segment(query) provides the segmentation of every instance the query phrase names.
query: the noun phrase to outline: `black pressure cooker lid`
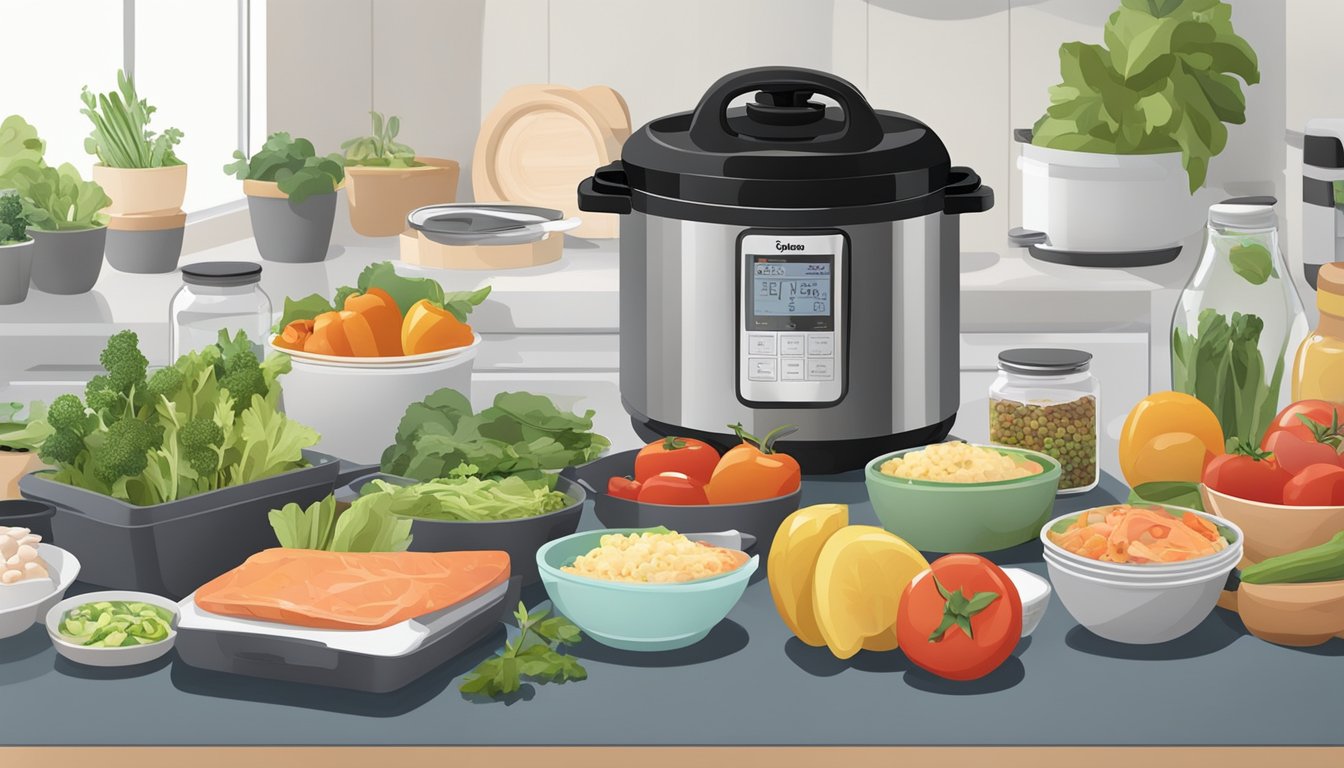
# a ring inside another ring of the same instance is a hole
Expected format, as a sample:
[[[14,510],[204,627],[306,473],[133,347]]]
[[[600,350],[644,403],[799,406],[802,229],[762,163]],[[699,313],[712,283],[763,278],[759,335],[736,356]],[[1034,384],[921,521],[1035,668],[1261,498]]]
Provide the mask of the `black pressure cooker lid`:
[[[950,159],[943,142],[927,125],[905,114],[874,109],[852,84],[834,75],[807,69],[763,67],[730,74],[713,85],[694,110],[656,119],[632,135],[623,146],[622,165],[630,190],[689,203],[752,208],[824,208],[883,205],[926,197],[949,186]],[[744,106],[729,107],[734,98],[754,92],[755,97]],[[812,99],[820,93],[839,104],[830,107]]]

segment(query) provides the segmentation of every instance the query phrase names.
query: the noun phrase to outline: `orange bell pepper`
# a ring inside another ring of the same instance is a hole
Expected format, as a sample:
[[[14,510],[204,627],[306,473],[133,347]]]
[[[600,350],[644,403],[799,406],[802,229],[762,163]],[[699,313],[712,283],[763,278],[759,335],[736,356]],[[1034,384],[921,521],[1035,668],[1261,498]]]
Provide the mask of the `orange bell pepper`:
[[[715,468],[705,491],[710,504],[740,503],[774,498],[792,493],[801,486],[801,469],[796,459],[773,450],[773,441],[796,430],[796,426],[779,427],[759,439],[745,432],[741,424],[730,425],[743,442],[724,453]]]
[[[395,301],[387,292],[379,288],[372,288],[364,294],[353,294],[346,298],[343,309],[360,315],[366,323],[372,335],[376,351],[376,356],[388,357],[402,355],[401,331],[403,318]]]
[[[333,311],[317,315],[313,320],[313,332],[304,343],[304,350],[311,353],[335,356],[352,356],[351,344],[347,338],[341,312]]]
[[[305,349],[305,342],[313,334],[314,323],[313,319],[301,319],[293,321],[284,327],[275,340],[275,345],[282,348],[301,351]]]
[[[401,345],[404,355],[414,355],[466,346],[473,342],[474,336],[470,326],[460,321],[449,311],[422,299],[414,304],[407,313],[401,325]]]

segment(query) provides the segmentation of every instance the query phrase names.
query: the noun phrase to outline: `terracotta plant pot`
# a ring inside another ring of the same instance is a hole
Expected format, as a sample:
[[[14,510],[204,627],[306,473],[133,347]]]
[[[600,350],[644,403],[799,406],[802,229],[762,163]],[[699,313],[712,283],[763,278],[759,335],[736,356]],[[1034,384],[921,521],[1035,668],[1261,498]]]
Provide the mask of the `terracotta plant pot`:
[[[166,214],[147,214],[110,217],[105,251],[108,264],[119,271],[142,274],[165,273],[174,271],[177,267],[184,238],[186,215],[182,210]]]
[[[244,180],[244,191],[248,199],[250,221],[258,251],[264,260],[287,263],[311,263],[325,260],[330,242],[337,196],[334,192],[311,196],[298,204],[292,203],[275,182]]]
[[[33,259],[33,240],[29,239],[23,242],[0,246],[0,305],[21,303],[26,299],[30,284]]]
[[[1344,634],[1344,581],[1294,584],[1240,584],[1237,595],[1237,609],[1246,628],[1254,635],[1269,642],[1287,646],[1302,647],[1321,645],[1336,636]]]
[[[105,211],[110,215],[131,215],[169,213],[180,209],[184,200],[187,181],[187,164],[144,169],[132,168],[115,168],[95,163],[92,173],[93,180],[101,186],[113,202]]]
[[[32,286],[47,293],[69,295],[87,293],[96,284],[103,265],[107,226],[88,229],[47,231],[29,228],[28,233],[33,239]]]
[[[351,225],[356,232],[364,236],[377,237],[395,236],[405,231],[407,214],[414,209],[433,204],[454,202],[460,170],[459,163],[449,159],[430,157],[416,157],[423,165],[410,168],[392,168],[365,166],[348,166],[345,170],[347,181],[347,196]]]

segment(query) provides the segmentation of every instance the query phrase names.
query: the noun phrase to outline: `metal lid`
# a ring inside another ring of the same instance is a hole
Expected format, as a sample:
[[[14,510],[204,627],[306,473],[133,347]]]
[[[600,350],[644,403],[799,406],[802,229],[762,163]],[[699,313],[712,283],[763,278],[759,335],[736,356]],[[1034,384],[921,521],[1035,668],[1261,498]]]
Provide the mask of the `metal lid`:
[[[1227,204],[1221,203],[1210,206],[1208,216],[1209,225],[1243,231],[1276,229],[1277,225],[1277,217],[1272,206],[1266,205]]]
[[[1015,348],[1001,351],[998,356],[999,368],[1005,371],[1030,376],[1054,376],[1087,371],[1090,367],[1091,353],[1079,350],[1054,348]]]
[[[259,282],[262,269],[260,264],[253,262],[220,261],[222,262],[206,262],[188,265],[181,268],[183,281],[188,284],[223,287],[246,285]]]
[[[527,205],[462,203],[458,204],[436,204],[415,209],[408,214],[407,221],[410,227],[425,234],[436,242],[452,245],[505,244],[532,242],[543,239],[549,232],[540,225],[564,219],[564,213],[558,210]]]

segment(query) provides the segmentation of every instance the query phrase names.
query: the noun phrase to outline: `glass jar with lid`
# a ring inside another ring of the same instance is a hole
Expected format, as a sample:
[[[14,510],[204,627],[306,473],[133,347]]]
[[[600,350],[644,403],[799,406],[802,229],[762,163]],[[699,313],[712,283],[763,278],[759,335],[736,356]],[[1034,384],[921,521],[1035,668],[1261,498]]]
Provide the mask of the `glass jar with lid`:
[[[201,349],[217,341],[220,330],[226,330],[232,337],[240,330],[245,331],[261,356],[273,322],[271,301],[260,285],[261,265],[253,262],[207,262],[181,267],[183,286],[173,295],[170,308],[170,336],[172,361],[188,352]]]
[[[1090,369],[1092,354],[1080,350],[1045,348],[1021,348],[1002,351],[998,357],[999,372],[989,391],[991,443],[1041,452],[1054,458],[1061,463],[1060,493],[1081,493],[1095,488],[1099,481],[1098,443],[1099,439],[1100,386]]]

